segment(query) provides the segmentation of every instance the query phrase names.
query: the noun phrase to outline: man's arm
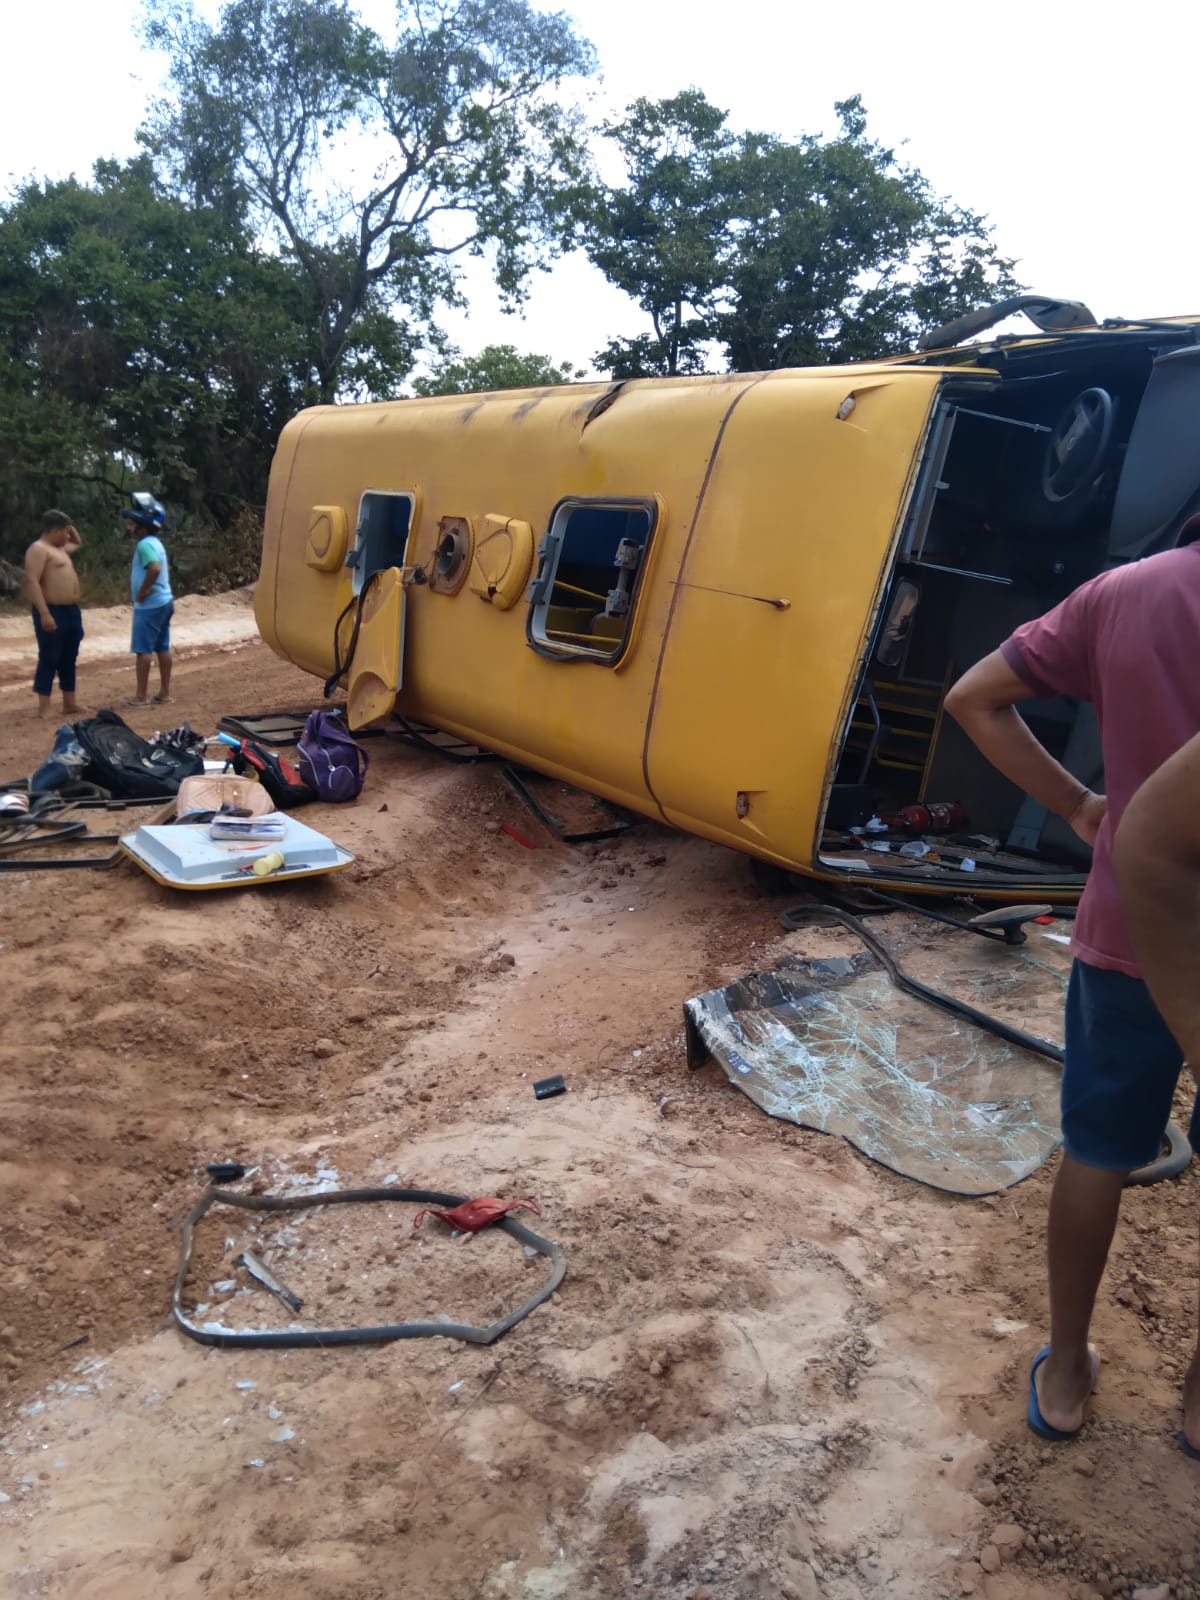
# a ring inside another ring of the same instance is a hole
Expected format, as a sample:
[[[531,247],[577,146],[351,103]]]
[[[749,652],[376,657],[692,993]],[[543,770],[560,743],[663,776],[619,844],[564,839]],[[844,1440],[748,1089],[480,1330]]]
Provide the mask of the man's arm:
[[[146,566],[143,580],[135,597],[138,602],[144,601],[148,596],[162,570],[160,561],[152,561]]]
[[[1200,734],[1153,774],[1127,807],[1116,835],[1114,858],[1117,881],[1134,948],[1154,1000],[1200,1082]]]
[[[41,582],[45,569],[47,558],[44,548],[36,542],[27,550],[24,561],[24,567],[27,591],[30,602],[37,612],[43,629],[50,632],[56,631],[56,624],[47,604]]]
[[[67,528],[67,535],[66,542],[64,546],[68,553],[72,553],[81,548],[82,540],[75,526],[72,525]]]
[[[1015,708],[1018,703],[1035,697],[1039,692],[1011,668],[998,649],[971,668],[948,692],[944,708],[954,717],[979,749],[1003,775],[1046,808],[1063,818],[1087,845],[1093,845],[1108,803],[1072,776],[1040,744]]]

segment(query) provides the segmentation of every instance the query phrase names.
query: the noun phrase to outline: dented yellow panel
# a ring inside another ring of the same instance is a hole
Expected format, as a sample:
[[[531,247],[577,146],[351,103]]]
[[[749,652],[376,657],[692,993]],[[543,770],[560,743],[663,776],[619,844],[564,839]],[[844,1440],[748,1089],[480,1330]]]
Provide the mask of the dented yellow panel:
[[[788,863],[807,858],[813,846],[827,776],[885,576],[891,546],[935,386],[910,383],[907,372],[857,392],[857,404],[845,414],[846,375],[834,372],[795,385],[772,375],[745,393],[731,412],[676,580],[647,746],[649,782],[669,822]]]
[[[393,709],[402,675],[405,593],[400,569],[390,568],[377,575],[363,598],[352,659],[346,675],[348,695],[347,717],[352,729],[362,729],[388,716]]]
[[[318,570],[306,560],[312,507],[341,506],[353,528],[364,490],[386,488],[417,496],[404,562],[408,586],[364,623],[351,680],[351,717],[378,713],[388,694],[392,620],[404,632],[397,709],[650,815],[789,865],[810,866],[822,796],[940,380],[937,370],[878,366],[595,385],[312,410],[285,428],[272,471],[256,610],[261,633],[278,652],[320,678],[332,671],[334,621],[353,596],[349,569]],[[627,629],[618,665],[585,656],[558,661],[530,646],[526,592],[556,505],[576,499],[657,504],[657,522],[631,587],[631,610],[592,623],[597,645]],[[423,571],[444,518],[467,521],[473,544],[465,585],[438,594]]]

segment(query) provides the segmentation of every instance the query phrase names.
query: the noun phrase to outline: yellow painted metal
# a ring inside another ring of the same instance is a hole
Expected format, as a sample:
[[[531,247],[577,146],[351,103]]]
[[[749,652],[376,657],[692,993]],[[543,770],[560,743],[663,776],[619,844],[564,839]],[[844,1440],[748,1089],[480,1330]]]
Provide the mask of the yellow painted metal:
[[[468,585],[474,593],[500,610],[508,610],[523,596],[532,566],[534,547],[533,530],[527,521],[490,513],[483,518],[482,531],[476,543]]]
[[[314,506],[311,511],[306,556],[307,564],[319,571],[336,571],[343,565],[348,545],[347,512],[340,506]]]
[[[773,375],[747,389],[729,421],[706,493],[696,512],[694,537],[681,565],[646,752],[650,782],[669,822],[788,864],[810,863],[824,791],[886,575],[889,557],[938,381],[929,374],[894,373],[893,382],[855,383],[857,405],[845,421],[836,415],[849,387],[846,372]],[[744,816],[739,816],[738,793],[752,795]]]
[[[256,613],[262,635],[279,653],[320,677],[333,670],[333,622],[352,595],[350,573],[316,571],[303,559],[311,505],[341,504],[352,522],[365,489],[418,493],[406,563],[425,555],[443,515],[468,516],[480,531],[468,586],[452,598],[409,587],[399,710],[640,811],[799,870],[811,870],[818,818],[942,374],[936,367],[878,366],[626,383],[601,412],[607,384],[309,410],[285,428],[272,469]],[[636,585],[627,645],[615,666],[596,660],[553,661],[532,650],[527,640],[519,527],[544,532],[560,499],[656,497],[659,519]],[[379,651],[360,637],[355,669],[379,676],[368,698],[375,712],[387,690]],[[490,536],[501,522],[509,534],[509,560],[491,567]]]
[[[389,716],[394,706],[401,677],[405,598],[401,571],[390,567],[375,577],[363,601],[357,641],[349,672],[347,718],[351,728],[360,729]]]

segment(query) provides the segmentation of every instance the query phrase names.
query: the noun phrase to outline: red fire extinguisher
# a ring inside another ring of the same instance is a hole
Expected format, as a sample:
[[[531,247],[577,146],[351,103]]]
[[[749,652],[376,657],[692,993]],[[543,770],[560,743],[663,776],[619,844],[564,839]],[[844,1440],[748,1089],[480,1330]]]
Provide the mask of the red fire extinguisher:
[[[899,815],[906,827],[917,833],[949,833],[965,829],[968,821],[964,808],[957,802],[930,802],[925,804],[915,804],[901,808]]]

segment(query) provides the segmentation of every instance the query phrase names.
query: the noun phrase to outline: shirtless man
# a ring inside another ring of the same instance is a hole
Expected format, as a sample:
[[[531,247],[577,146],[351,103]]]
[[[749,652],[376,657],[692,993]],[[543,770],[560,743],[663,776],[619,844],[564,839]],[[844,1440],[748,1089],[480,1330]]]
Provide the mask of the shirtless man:
[[[50,714],[52,691],[56,675],[62,692],[62,713],[75,717],[82,709],[75,699],[77,655],[84,635],[78,578],[71,555],[80,548],[81,538],[66,513],[53,509],[42,513],[40,537],[27,549],[24,562],[27,591],[31,603],[38,656],[33,686],[38,702],[39,718]]]

